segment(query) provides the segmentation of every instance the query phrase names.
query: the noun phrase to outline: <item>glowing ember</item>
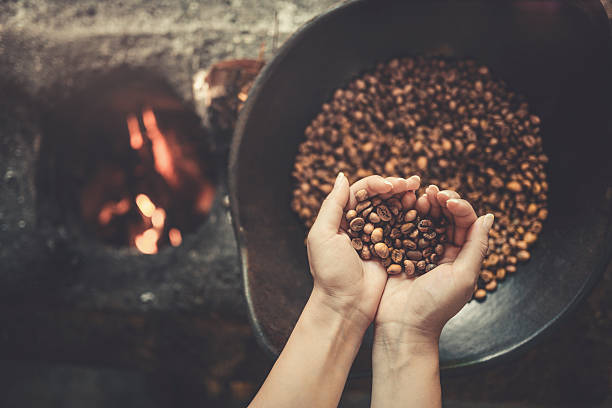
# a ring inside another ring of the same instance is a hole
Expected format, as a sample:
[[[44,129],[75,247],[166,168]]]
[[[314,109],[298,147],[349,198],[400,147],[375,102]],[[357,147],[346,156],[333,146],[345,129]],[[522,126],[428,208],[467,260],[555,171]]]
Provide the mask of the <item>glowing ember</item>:
[[[169,239],[172,246],[176,247],[182,244],[182,235],[180,231],[176,228],[171,228],[169,231]]]
[[[162,229],[164,226],[165,221],[166,217],[166,213],[164,209],[159,207],[154,210],[154,211],[152,215],[151,220],[153,227],[157,229]]]
[[[153,203],[147,195],[143,194],[138,194],[135,199],[136,204],[143,215],[147,217],[151,217],[156,208],[155,204]]]
[[[137,235],[134,242],[137,249],[143,253],[148,254],[152,254],[157,253],[158,249],[157,246],[157,242],[159,238],[159,233],[155,229],[151,228],[146,230],[141,234]]]
[[[175,169],[174,160],[167,141],[165,137],[161,132],[158,127],[155,115],[151,108],[146,108],[142,113],[143,122],[147,131],[147,135],[150,139],[152,144],[152,149],[155,163],[155,167],[158,172],[171,186],[178,186],[178,178]]]
[[[134,115],[127,115],[127,124],[130,137],[130,143],[131,147],[135,150],[142,148],[143,144],[143,137],[140,130],[140,126],[137,117]]]

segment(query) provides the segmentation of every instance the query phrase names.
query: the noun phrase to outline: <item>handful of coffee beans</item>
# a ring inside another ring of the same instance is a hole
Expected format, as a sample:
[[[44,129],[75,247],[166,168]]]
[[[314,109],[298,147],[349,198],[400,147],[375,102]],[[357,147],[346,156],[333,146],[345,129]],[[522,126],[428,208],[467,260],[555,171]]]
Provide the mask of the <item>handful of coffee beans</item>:
[[[351,183],[370,175],[405,177],[416,174],[421,176],[422,185],[434,184],[457,192],[472,204],[478,215],[494,213],[496,221],[489,238],[489,251],[482,264],[482,270],[473,294],[476,299],[485,299],[487,292],[496,291],[499,283],[516,272],[520,263],[528,261],[548,215],[547,203],[549,187],[546,172],[547,157],[544,153],[541,134],[542,124],[540,118],[531,111],[525,98],[511,89],[505,82],[493,76],[489,68],[472,61],[419,56],[393,59],[380,63],[334,92],[305,130],[305,138],[299,147],[292,175],[295,181],[291,206],[307,228],[312,226],[322,201],[331,190],[337,173],[343,171]]]
[[[443,216],[436,220],[424,217],[420,217],[415,209],[404,209],[399,198],[393,197],[386,199],[378,197],[369,197],[367,190],[359,190],[356,194],[357,202],[356,208],[346,211],[345,216],[348,226],[348,234],[351,238],[352,245],[363,260],[379,259],[389,274],[399,274],[403,272],[410,276],[423,274],[435,268],[441,260],[445,250],[444,244],[447,240],[446,229],[448,222]]]

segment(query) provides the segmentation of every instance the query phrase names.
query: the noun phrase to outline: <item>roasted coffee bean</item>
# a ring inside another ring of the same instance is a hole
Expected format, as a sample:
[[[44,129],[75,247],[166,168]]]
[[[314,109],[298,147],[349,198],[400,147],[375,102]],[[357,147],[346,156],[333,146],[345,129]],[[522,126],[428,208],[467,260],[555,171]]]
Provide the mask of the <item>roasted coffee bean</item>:
[[[438,255],[443,255],[445,247],[441,244],[439,244],[435,246],[435,253]]]
[[[527,232],[526,232],[523,238],[527,245],[532,245],[537,239],[537,234],[529,231]]]
[[[358,214],[367,208],[371,207],[371,202],[369,201],[363,201],[358,203],[355,209]]]
[[[408,276],[413,276],[415,273],[415,267],[414,263],[410,260],[404,260],[403,264],[404,266],[404,271],[407,275]]]
[[[497,287],[497,281],[493,279],[485,285],[485,289],[488,291],[494,291]]]
[[[387,273],[393,275],[398,274],[402,272],[402,266],[397,264],[392,264],[387,267]]]
[[[414,261],[418,261],[422,259],[423,257],[423,255],[421,251],[416,251],[412,250],[406,252],[406,257],[411,260]]]
[[[530,254],[528,251],[524,250],[520,250],[517,254],[517,257],[518,261],[523,262],[525,262],[529,260],[530,258]]]
[[[432,263],[428,263],[425,268],[425,272],[428,272],[434,269],[437,265]]]
[[[363,247],[363,243],[361,239],[359,238],[353,238],[351,241],[351,243],[354,249],[358,251],[362,249]]]
[[[390,221],[393,216],[391,212],[389,210],[385,205],[379,205],[376,209],[376,213],[377,213],[381,220],[386,222]]]
[[[371,242],[376,244],[377,243],[382,242],[383,238],[383,229],[379,227],[373,230],[371,234]]]
[[[502,268],[498,268],[496,272],[496,276],[495,274],[497,280],[504,280],[506,276],[506,269]]]
[[[428,240],[433,240],[436,236],[437,235],[435,231],[431,231],[423,233],[423,237]]]
[[[374,245],[374,250],[377,256],[383,259],[387,258],[389,255],[389,250],[388,246],[384,243],[383,242],[379,242]]]
[[[423,249],[428,247],[432,244],[431,243],[428,239],[422,238],[418,240],[417,245],[419,249]],[[424,233],[423,235],[425,235]]]
[[[474,298],[478,300],[483,300],[486,296],[487,292],[483,289],[479,289],[474,292]]]
[[[357,232],[362,230],[365,224],[364,218],[358,217],[352,220],[349,225],[350,225],[350,229]]]
[[[408,237],[414,240],[419,238],[419,231],[418,229],[414,229],[413,231],[408,234]]]
[[[409,239],[404,239],[402,242],[403,247],[407,250],[416,250],[417,248],[417,244],[413,241]]]
[[[373,224],[371,223],[367,223],[364,225],[363,232],[366,234],[370,235],[373,231],[375,228]]]
[[[381,222],[381,220],[377,213],[373,212],[369,214],[369,221],[374,224],[377,224]]]
[[[368,191],[364,189],[361,189],[355,193],[355,198],[356,198],[358,202],[362,202],[368,199],[369,195]]]
[[[426,261],[422,260],[421,260],[417,262],[416,263],[416,268],[419,273],[424,273],[425,270],[427,265]]]
[[[391,257],[394,263],[400,264],[402,262],[403,258],[403,253],[398,249],[393,249],[391,253]]]
[[[395,239],[401,236],[401,233],[399,229],[397,228],[392,228],[389,234],[389,237],[393,239]]]
[[[406,235],[410,232],[411,232],[414,227],[414,224],[409,223],[405,223],[400,226],[400,231],[402,235]]]
[[[350,222],[353,219],[357,216],[357,212],[354,210],[350,210],[346,212],[345,216],[346,220]]]
[[[427,258],[434,253],[433,248],[431,247],[427,247],[422,250],[422,256],[425,258]]]
[[[361,235],[361,239],[363,243],[369,243],[371,242],[371,238],[369,234],[364,233]]]
[[[420,221],[419,222],[417,227],[420,232],[429,232],[433,224],[431,220],[427,219],[423,219]]]
[[[486,282],[490,282],[494,277],[493,273],[491,271],[487,270],[482,270],[480,273],[480,277],[486,284]]]
[[[370,206],[362,211],[361,214],[362,218],[367,219],[372,212],[373,211],[373,207]]]

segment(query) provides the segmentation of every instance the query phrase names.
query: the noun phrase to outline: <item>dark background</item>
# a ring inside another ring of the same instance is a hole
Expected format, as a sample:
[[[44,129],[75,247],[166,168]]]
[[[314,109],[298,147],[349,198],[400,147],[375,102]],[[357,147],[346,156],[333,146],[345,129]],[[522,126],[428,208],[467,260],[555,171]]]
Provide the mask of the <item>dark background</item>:
[[[41,142],[50,134],[44,118],[53,108],[102,76],[126,81],[123,71],[144,70],[167,84],[176,96],[202,115],[202,96],[197,89],[198,78],[215,62],[230,58],[256,58],[263,42],[267,60],[274,54],[275,19],[278,23],[279,45],[300,25],[338,2],[330,0],[318,1],[237,0],[200,2],[127,0],[111,3],[32,0],[0,3],[0,230],[0,407],[138,407],[245,406],[273,364],[256,343],[247,318],[228,210],[223,204],[226,193],[222,173],[214,211],[206,224],[177,251],[168,251],[152,258],[91,246],[74,247],[74,238],[60,223],[41,224],[38,201],[42,194],[35,177]],[[530,350],[510,361],[499,361],[492,367],[442,380],[445,404],[450,407],[529,407],[533,406],[612,407],[612,270],[610,266],[586,300]],[[342,406],[353,407],[369,406],[369,379],[361,379],[349,381]],[[229,141],[226,134],[212,134],[221,164]],[[212,242],[206,238],[213,230],[221,234]]]
[[[512,361],[502,362],[474,373],[442,379],[445,407],[612,407],[612,297],[612,268],[609,267],[589,297],[554,330],[530,350]],[[245,406],[271,367],[269,359],[263,355],[251,336],[246,334],[242,343],[247,351],[238,365],[226,372],[222,361],[216,369],[216,373],[203,380],[195,378],[182,378],[174,373],[135,371],[104,367],[93,367],[35,362],[2,361],[0,365],[0,404],[4,407],[92,407],[147,407],[152,408],[206,406],[220,406],[235,407]],[[369,407],[369,379],[349,380],[342,407]],[[244,330],[247,334],[249,329],[245,321]]]

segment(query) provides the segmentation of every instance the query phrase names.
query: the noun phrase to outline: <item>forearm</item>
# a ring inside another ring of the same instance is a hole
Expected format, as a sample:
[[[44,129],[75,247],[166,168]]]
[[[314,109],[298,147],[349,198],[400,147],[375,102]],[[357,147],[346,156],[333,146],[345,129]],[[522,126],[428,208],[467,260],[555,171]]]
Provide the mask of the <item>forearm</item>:
[[[439,366],[438,343],[437,339],[429,339],[404,337],[400,343],[396,336],[385,336],[376,333],[373,351],[373,377],[371,406],[375,408],[412,407],[441,407],[441,393],[439,373]]]
[[[319,293],[313,291],[288,341],[263,385],[250,405],[252,407],[336,407],[339,401],[350,368],[359,348],[366,327],[331,310],[322,299]]]

